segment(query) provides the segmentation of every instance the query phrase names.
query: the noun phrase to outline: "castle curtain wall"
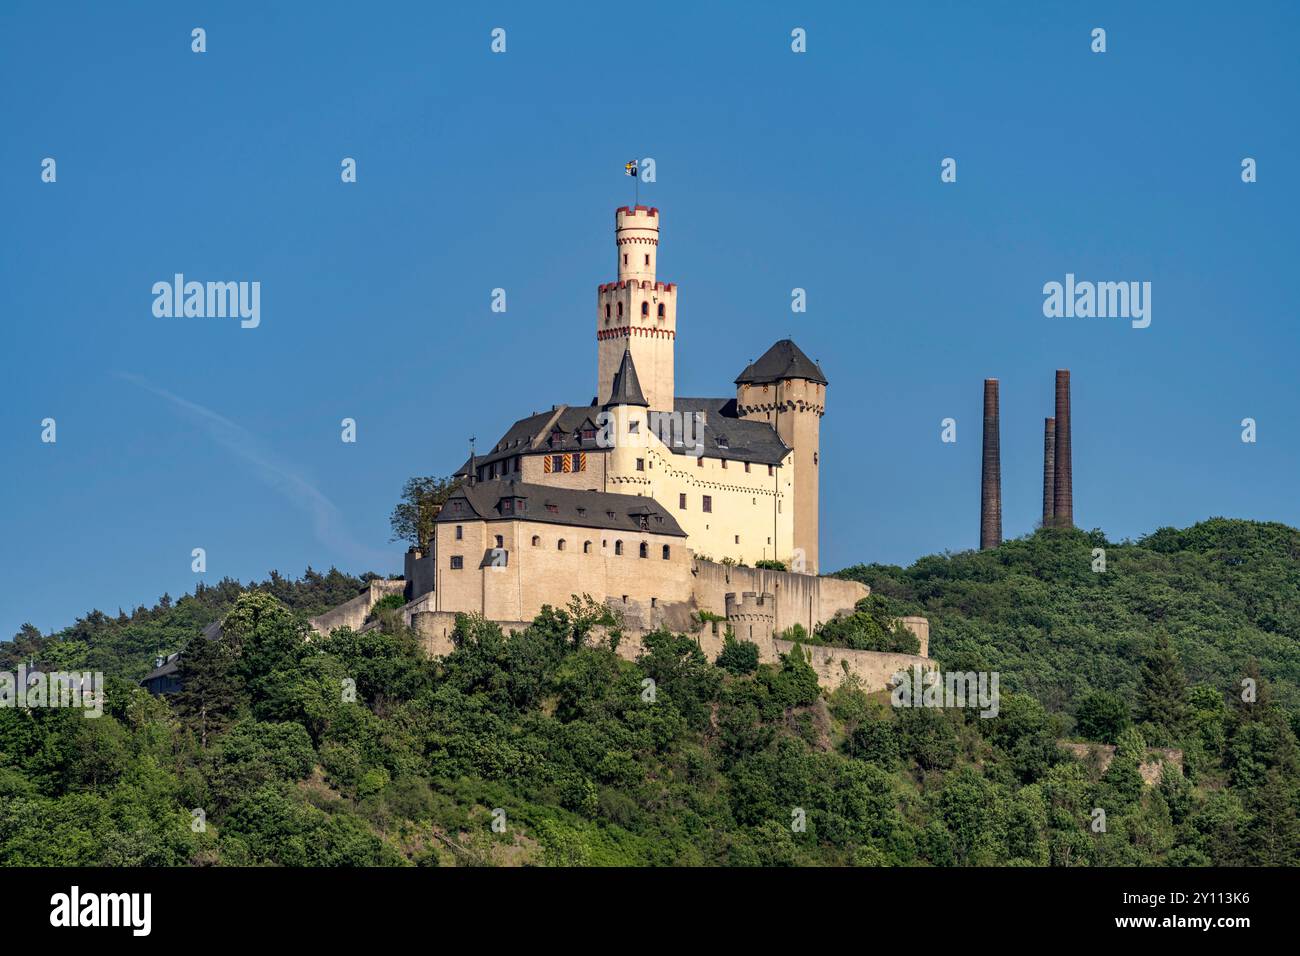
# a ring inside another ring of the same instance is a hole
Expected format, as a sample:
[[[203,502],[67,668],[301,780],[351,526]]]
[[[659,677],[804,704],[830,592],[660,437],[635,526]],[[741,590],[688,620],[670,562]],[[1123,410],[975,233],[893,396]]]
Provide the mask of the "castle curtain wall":
[[[562,608],[573,595],[587,594],[624,612],[631,627],[653,627],[661,623],[682,629],[689,627],[692,604],[692,556],[684,538],[647,532],[615,531],[525,520],[464,523],[462,540],[454,540],[454,523],[439,524],[439,562],[436,610],[479,613],[492,620],[529,621],[547,604]],[[493,565],[489,552],[495,545],[495,535],[502,535],[505,563]],[[463,555],[462,569],[451,569],[451,556]],[[669,550],[667,559],[662,555],[665,545]],[[643,542],[647,557],[640,557]]]

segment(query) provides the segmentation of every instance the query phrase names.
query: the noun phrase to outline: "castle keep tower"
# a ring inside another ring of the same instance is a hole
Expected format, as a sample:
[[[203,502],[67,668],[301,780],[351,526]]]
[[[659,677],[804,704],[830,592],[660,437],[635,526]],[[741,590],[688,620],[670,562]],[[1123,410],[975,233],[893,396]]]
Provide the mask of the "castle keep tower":
[[[598,372],[596,404],[603,406],[610,398],[615,376],[625,351],[630,351],[649,409],[671,411],[674,407],[674,355],[677,289],[675,284],[656,282],[657,249],[659,240],[659,210],[639,205],[634,208],[622,207],[616,210],[617,281],[600,285],[598,289],[597,320]]]
[[[767,422],[793,451],[794,528],[795,570],[814,575],[819,573],[818,545],[820,421],[825,409],[827,381],[818,364],[810,359],[788,338],[776,343],[759,359],[747,367],[737,379],[737,413],[741,418]],[[797,565],[800,551],[803,557],[803,568]]]

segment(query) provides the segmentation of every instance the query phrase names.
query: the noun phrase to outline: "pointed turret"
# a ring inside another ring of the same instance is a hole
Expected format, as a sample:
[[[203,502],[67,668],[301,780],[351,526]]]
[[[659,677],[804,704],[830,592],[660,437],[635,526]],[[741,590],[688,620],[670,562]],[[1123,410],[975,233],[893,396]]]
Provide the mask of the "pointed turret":
[[[625,349],[619,367],[614,376],[610,396],[603,406],[607,408],[621,405],[649,407],[640,385],[630,349]]]

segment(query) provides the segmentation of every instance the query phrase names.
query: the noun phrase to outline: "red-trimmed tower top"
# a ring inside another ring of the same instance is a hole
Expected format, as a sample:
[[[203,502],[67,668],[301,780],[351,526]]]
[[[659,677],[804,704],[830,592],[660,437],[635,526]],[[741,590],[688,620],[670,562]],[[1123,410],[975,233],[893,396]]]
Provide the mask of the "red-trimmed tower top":
[[[624,350],[630,350],[647,400],[652,409],[672,411],[674,395],[673,354],[676,329],[676,285],[656,281],[660,218],[658,208],[638,205],[619,207],[614,214],[618,280],[598,285],[597,322],[598,360],[597,401],[601,404],[608,399]]]

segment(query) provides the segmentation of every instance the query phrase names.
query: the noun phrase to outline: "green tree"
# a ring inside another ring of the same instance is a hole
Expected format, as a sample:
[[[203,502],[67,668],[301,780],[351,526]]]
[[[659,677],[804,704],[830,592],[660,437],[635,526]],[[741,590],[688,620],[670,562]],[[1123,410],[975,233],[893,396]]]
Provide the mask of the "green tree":
[[[1128,727],[1130,722],[1127,705],[1118,695],[1102,691],[1094,691],[1085,696],[1079,703],[1076,713],[1076,729],[1079,735],[1087,740],[1115,744],[1120,734]]]
[[[1161,728],[1169,738],[1177,739],[1182,732],[1186,716],[1186,681],[1167,632],[1162,629],[1157,632],[1145,653],[1138,687],[1137,710],[1138,720]]]
[[[227,644],[221,639],[210,640],[202,635],[190,641],[180,659],[178,673],[182,687],[173,699],[173,704],[182,723],[197,735],[202,749],[207,750],[211,737],[226,727],[237,710],[239,699],[239,679],[236,673],[234,659]]]
[[[447,500],[460,487],[461,479],[452,477],[423,476],[409,478],[403,486],[399,503],[395,506],[390,517],[393,541],[405,541],[421,551],[427,553],[433,534],[436,517]]]
[[[759,650],[757,645],[752,642],[737,639],[728,633],[724,638],[724,645],[715,662],[717,666],[733,674],[740,675],[752,674],[757,670],[759,659]]]

